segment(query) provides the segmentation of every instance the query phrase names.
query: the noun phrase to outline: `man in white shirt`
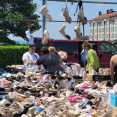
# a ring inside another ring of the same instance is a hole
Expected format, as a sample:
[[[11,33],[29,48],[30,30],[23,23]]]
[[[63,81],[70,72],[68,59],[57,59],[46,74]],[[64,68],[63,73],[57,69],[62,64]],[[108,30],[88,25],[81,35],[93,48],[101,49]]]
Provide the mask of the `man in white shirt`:
[[[31,69],[36,68],[38,69],[38,66],[36,65],[31,65],[32,60],[33,61],[36,61],[39,57],[39,56],[36,52],[35,54],[36,46],[34,44],[30,44],[29,47],[29,51],[23,54],[22,61],[23,59],[24,65],[24,66],[28,66],[28,68],[33,68]],[[43,68],[42,64],[41,66],[41,69],[40,70],[44,69]],[[24,71],[25,73],[25,69],[24,67]]]

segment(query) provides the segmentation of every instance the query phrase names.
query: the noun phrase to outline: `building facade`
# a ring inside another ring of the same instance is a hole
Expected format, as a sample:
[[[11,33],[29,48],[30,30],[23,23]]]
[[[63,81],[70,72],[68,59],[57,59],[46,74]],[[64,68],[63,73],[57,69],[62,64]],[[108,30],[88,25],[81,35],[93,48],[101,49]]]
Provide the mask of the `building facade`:
[[[98,16],[92,20],[88,21],[90,22],[90,40],[108,40],[106,41],[113,40],[117,40],[117,12],[113,11],[113,9],[110,9],[109,11],[108,9],[106,14],[101,14],[103,13],[99,12],[99,16]]]

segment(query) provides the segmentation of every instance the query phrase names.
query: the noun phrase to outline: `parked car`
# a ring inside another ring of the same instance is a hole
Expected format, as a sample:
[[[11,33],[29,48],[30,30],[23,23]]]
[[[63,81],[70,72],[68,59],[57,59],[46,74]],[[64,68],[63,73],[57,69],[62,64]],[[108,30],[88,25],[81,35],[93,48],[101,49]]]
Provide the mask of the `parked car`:
[[[82,46],[81,46],[83,42],[83,40],[69,40],[71,41],[65,40],[58,40],[50,39],[46,45],[43,45],[41,44],[42,38],[35,38],[34,41],[37,48],[36,52],[40,55],[40,50],[42,47],[43,46],[53,46],[57,49],[59,47],[60,47],[64,50],[63,51],[67,52],[68,56],[67,61],[65,62],[70,62],[77,63],[81,64],[81,58],[80,54],[82,50]],[[110,66],[110,57],[111,59],[112,55],[117,54],[117,47],[115,45],[108,41],[93,41],[89,40],[87,41],[93,45],[93,49],[97,52],[98,58],[99,56],[100,67],[105,68],[109,68]]]

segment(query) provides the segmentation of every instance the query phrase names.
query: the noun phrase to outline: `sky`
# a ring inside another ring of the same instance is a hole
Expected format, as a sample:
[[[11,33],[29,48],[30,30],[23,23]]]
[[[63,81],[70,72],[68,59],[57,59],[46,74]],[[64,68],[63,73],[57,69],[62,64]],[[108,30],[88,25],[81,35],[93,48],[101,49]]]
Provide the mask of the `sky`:
[[[66,25],[65,31],[67,35],[70,35],[71,39],[74,39],[76,36],[76,32],[75,34],[74,29],[77,23],[75,22],[73,22],[70,24],[66,22],[60,22],[62,23],[54,22],[47,22],[47,29],[49,33],[51,39],[65,39],[59,32],[59,30],[63,24],[67,24]],[[112,10],[117,11],[117,4],[113,5],[114,4],[96,4],[88,3],[84,3],[83,5],[84,13],[85,17],[89,20],[91,20],[99,15],[99,11],[103,12],[101,13],[104,14],[109,9],[114,9]],[[47,1],[47,9],[49,10],[49,14],[52,16],[53,20],[61,21],[65,21],[65,19],[62,12],[62,9],[65,8],[65,2],[59,2]],[[72,21],[77,21],[77,16],[78,12],[76,13],[77,2],[72,5],[69,1],[67,4],[69,11],[69,16],[71,17]],[[42,6],[42,0],[33,0],[33,2],[37,4],[37,9],[35,13],[39,15],[40,16],[39,20],[42,20],[42,14],[39,12]],[[42,27],[41,29],[36,31],[37,32],[32,33],[33,37],[42,37],[43,35]],[[84,33],[85,37],[87,34],[89,37],[90,33],[90,27],[88,22],[84,27],[85,28]],[[20,37],[16,37],[12,35],[10,35],[9,38],[14,40],[14,39],[18,41],[22,41],[24,40]],[[116,2],[116,0],[99,0],[98,1],[105,2]],[[81,26],[80,24],[81,32],[83,32],[82,28],[82,24]],[[85,0],[86,1],[96,1],[98,0]],[[40,25],[42,25],[42,22],[39,22]],[[76,14],[74,17],[75,12]]]

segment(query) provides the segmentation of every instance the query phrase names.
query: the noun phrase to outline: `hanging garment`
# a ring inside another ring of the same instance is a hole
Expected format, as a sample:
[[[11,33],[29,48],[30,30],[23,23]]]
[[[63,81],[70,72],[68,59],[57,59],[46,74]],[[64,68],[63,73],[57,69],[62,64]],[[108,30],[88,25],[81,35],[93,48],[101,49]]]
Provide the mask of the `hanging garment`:
[[[30,44],[34,44],[34,39],[30,32],[30,29],[27,29],[29,30],[25,32],[26,34],[27,39],[28,38]]]

